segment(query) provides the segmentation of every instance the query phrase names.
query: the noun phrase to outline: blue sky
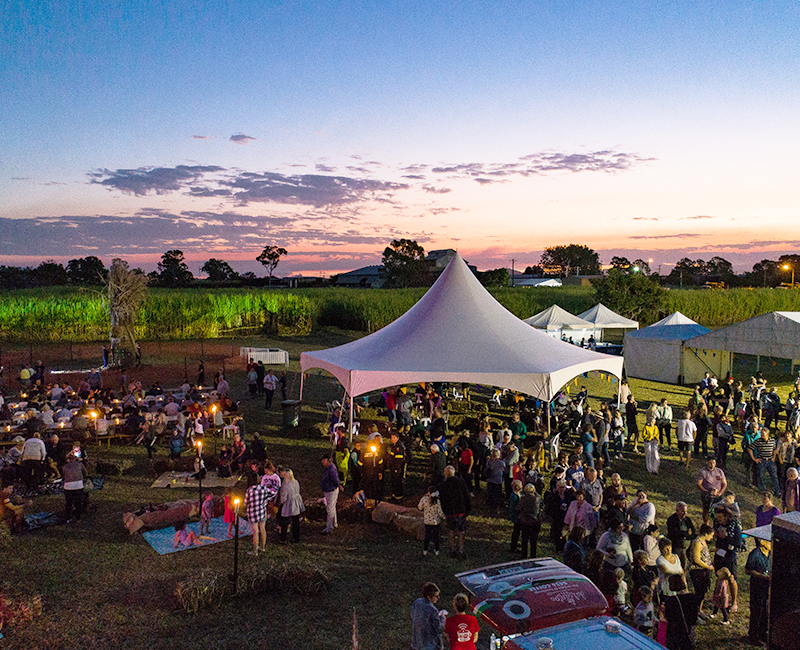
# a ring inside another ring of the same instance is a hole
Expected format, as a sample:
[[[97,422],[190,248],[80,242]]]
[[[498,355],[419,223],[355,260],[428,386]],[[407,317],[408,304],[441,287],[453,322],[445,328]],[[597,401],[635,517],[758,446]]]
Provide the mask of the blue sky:
[[[0,263],[28,263],[96,254],[108,262],[117,255],[149,268],[167,248],[182,248],[196,270],[209,256],[228,260],[239,270],[257,269],[253,259],[264,245],[275,243],[291,251],[279,271],[316,273],[343,270],[378,261],[383,247],[394,237],[414,237],[428,249],[454,247],[482,269],[509,265],[511,257],[533,264],[544,246],[574,242],[592,245],[606,262],[618,252],[670,265],[682,257],[726,256],[744,271],[757,261],[800,249],[798,170],[800,75],[800,9],[793,3],[689,2],[426,2],[264,2],[198,3],[145,1],[133,3],[6,3],[0,39]]]

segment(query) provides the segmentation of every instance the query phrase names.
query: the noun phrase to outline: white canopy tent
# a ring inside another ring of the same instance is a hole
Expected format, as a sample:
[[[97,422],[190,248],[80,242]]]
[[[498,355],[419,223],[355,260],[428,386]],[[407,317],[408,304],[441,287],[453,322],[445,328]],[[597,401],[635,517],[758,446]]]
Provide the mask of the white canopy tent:
[[[622,373],[622,358],[589,351],[554,339],[532,328],[507,310],[487,292],[457,253],[432,287],[408,312],[379,331],[347,344],[333,348],[301,354],[301,369],[321,368],[335,375],[351,398],[381,388],[425,381],[464,382],[512,389],[549,402],[559,388],[578,375],[591,370],[598,370],[620,378]]]
[[[595,333],[595,328],[593,324],[574,315],[555,304],[523,321],[536,329],[546,331],[549,336],[559,338],[563,335],[575,338],[587,338]]]
[[[676,312],[665,319],[635,332],[626,333],[624,339],[624,356],[627,375],[631,377],[675,384],[683,382],[684,373],[684,341],[711,331],[678,312]]]
[[[601,339],[606,330],[619,330],[638,329],[639,325],[638,321],[632,320],[614,312],[601,303],[599,303],[592,308],[578,315],[577,317],[593,324],[596,330],[600,332]]]
[[[758,357],[772,357],[792,360],[793,366],[800,363],[800,312],[786,312],[776,311],[760,315],[730,326],[706,333],[686,341],[685,346],[699,351],[700,355],[707,356],[707,351],[716,351],[723,364],[718,376],[722,376],[732,370],[732,362],[731,353],[752,355]]]

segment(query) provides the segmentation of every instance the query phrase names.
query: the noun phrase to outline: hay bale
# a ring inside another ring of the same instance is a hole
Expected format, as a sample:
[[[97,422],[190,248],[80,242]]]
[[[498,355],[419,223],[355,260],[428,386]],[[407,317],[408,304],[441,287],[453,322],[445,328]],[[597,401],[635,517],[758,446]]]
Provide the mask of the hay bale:
[[[403,506],[386,502],[379,502],[372,511],[372,521],[377,523],[386,524],[391,523],[396,515],[404,513],[410,509]]]
[[[418,516],[414,516],[410,513],[400,513],[395,516],[392,523],[398,530],[417,540],[423,541],[425,537],[425,527],[421,512]]]

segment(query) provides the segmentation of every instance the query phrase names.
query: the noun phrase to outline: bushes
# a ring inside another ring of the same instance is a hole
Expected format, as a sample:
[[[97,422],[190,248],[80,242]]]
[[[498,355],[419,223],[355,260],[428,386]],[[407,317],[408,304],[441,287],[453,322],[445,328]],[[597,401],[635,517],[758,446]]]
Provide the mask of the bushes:
[[[272,562],[243,569],[240,573],[238,595],[254,595],[279,592],[312,596],[326,591],[329,583],[328,575],[317,566],[311,563],[291,561],[289,562]],[[229,574],[206,569],[199,574],[179,583],[176,589],[176,595],[181,606],[190,614],[217,608],[233,594],[233,587]]]

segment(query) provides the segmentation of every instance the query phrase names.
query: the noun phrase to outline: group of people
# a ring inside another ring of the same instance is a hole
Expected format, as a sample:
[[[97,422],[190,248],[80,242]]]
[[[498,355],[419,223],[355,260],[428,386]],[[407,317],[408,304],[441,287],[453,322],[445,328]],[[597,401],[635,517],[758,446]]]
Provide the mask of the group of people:
[[[279,388],[281,392],[281,399],[284,401],[288,399],[288,395],[287,376],[285,371],[280,371],[280,376],[276,376],[273,370],[265,366],[261,360],[257,362],[250,358],[245,368],[247,384],[250,397],[254,399],[259,396],[264,396],[265,400],[265,409],[271,409],[275,392]]]

